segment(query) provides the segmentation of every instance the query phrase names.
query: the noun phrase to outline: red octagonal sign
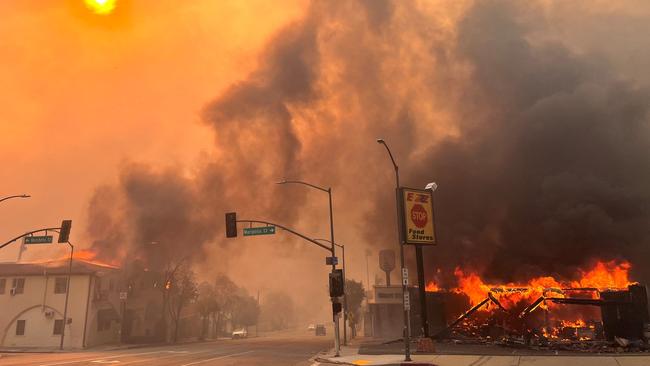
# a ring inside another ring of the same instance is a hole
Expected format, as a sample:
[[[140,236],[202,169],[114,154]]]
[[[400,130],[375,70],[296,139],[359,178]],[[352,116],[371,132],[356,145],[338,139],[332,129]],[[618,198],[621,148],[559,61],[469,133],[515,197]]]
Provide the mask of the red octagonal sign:
[[[415,204],[412,208],[410,213],[411,215],[411,219],[415,225],[419,228],[423,228],[427,224],[428,216],[426,211],[423,206],[419,204]]]

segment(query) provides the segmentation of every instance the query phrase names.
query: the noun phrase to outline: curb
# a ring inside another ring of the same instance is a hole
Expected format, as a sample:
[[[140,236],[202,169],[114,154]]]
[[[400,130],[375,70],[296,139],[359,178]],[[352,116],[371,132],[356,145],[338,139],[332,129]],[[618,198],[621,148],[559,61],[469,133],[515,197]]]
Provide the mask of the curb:
[[[68,351],[64,350],[63,351],[59,350],[33,350],[11,349],[0,349],[0,353],[12,354],[29,353],[45,354],[54,353],[65,353],[79,351],[77,350],[72,350]]]
[[[325,358],[316,357],[310,361],[317,362],[311,366],[331,364],[334,365],[356,365],[356,364],[343,361],[337,361]],[[431,363],[425,362],[401,362],[399,363],[392,363],[372,364],[370,365],[393,366],[437,366]]]

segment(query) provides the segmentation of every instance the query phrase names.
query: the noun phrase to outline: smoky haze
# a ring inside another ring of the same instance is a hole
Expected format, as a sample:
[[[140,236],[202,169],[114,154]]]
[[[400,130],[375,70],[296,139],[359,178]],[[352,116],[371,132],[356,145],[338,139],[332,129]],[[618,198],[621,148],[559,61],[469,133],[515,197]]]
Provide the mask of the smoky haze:
[[[103,258],[144,254],[153,241],[161,250],[191,257],[209,277],[221,270],[235,275],[251,288],[293,286],[300,305],[321,304],[325,296],[326,269],[322,262],[325,252],[282,234],[267,238],[225,240],[222,215],[235,210],[240,218],[265,219],[285,224],[313,236],[328,237],[327,196],[304,187],[274,185],[283,178],[298,179],[333,188],[337,241],[347,244],[351,277],[365,279],[365,249],[395,248],[394,179],[389,159],[375,138],[384,137],[400,165],[402,185],[418,188],[435,179],[439,186],[435,199],[439,246],[425,250],[427,269],[474,268],[492,280],[511,281],[547,273],[568,277],[596,259],[626,259],[637,265],[647,260],[650,187],[650,135],[648,129],[648,89],[606,57],[563,40],[553,26],[556,12],[565,16],[577,9],[557,9],[544,2],[484,1],[448,4],[381,1],[349,1],[332,3],[312,2],[302,19],[277,33],[259,56],[259,68],[207,104],[202,112],[203,121],[214,133],[215,151],[192,167],[154,167],[138,163],[125,163],[117,183],[99,188],[89,206],[89,233],[98,239],[93,246]],[[650,279],[650,273],[639,268],[636,277]],[[370,272],[376,272],[376,259],[372,257]],[[269,258],[282,258],[273,266]]]

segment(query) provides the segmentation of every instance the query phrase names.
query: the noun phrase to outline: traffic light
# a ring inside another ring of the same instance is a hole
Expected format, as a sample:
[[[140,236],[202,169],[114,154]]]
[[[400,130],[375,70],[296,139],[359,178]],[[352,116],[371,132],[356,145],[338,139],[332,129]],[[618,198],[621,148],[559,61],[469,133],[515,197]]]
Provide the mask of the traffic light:
[[[58,241],[58,243],[66,243],[69,241],[69,237],[71,228],[72,221],[70,220],[63,220],[61,224]]]
[[[338,297],[343,296],[344,292],[344,288],[343,273],[342,269],[337,269],[329,274],[329,287],[330,297]]]
[[[333,304],[332,302],[332,307],[333,315],[339,314],[342,310],[342,304],[338,302],[334,302]]]
[[[226,237],[228,238],[237,237],[237,227],[236,216],[236,212],[230,212],[225,214],[226,228]]]

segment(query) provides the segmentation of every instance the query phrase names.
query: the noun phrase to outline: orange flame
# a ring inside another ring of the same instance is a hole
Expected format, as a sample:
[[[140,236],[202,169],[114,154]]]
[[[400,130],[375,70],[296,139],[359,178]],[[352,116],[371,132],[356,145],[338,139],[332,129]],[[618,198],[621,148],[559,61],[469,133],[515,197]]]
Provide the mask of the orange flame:
[[[97,259],[97,253],[90,249],[82,249],[74,251],[73,256],[73,260],[83,261],[100,266],[109,267],[118,267],[119,265],[118,261],[106,262]],[[70,255],[66,254],[54,260],[55,262],[68,260]]]
[[[429,281],[426,285],[425,289],[429,292],[436,292],[441,290],[439,286],[433,281]]]
[[[468,295],[471,305],[476,305],[487,297],[489,292],[498,297],[504,306],[508,304],[513,304],[525,299],[534,300],[548,292],[553,292],[553,297],[563,297],[561,288],[594,288],[600,290],[615,288],[624,288],[633,283],[629,278],[630,263],[612,261],[608,262],[598,261],[592,269],[579,271],[580,279],[572,281],[561,281],[550,276],[537,277],[522,283],[491,284],[485,283],[477,273],[472,272],[466,273],[458,266],[454,272],[459,285],[451,291]],[[429,281],[426,287],[427,291],[440,291],[440,286],[433,281]]]

